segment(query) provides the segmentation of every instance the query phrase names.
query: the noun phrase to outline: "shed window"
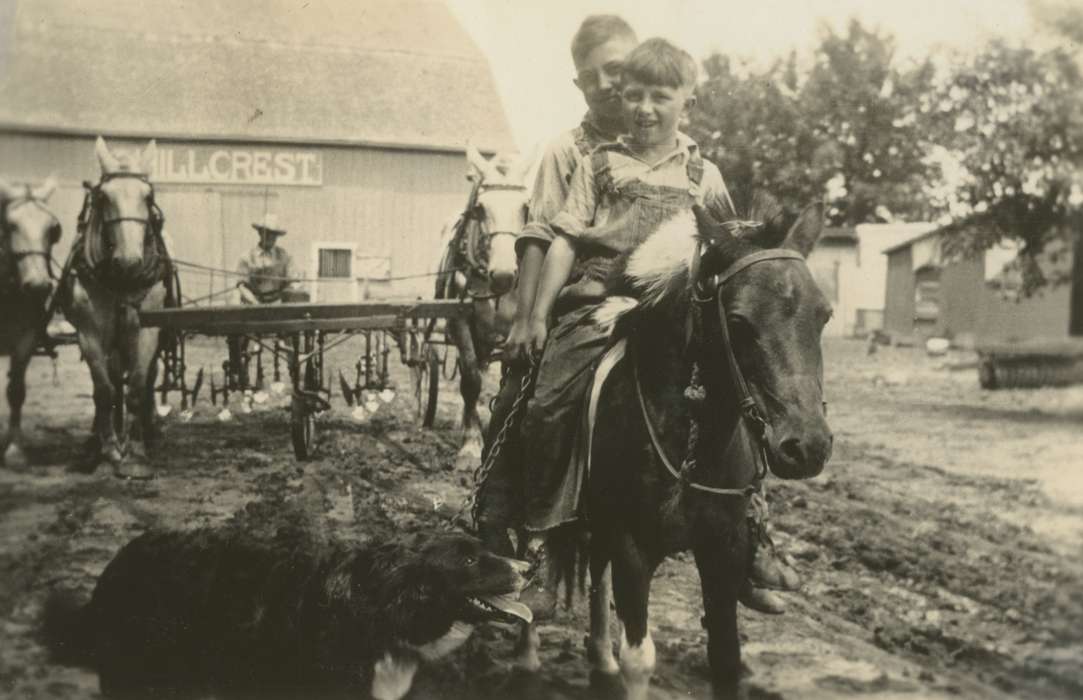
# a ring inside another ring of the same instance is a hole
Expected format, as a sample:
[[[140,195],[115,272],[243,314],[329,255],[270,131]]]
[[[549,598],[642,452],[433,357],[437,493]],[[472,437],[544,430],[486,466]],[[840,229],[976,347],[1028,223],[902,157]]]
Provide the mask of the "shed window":
[[[348,279],[352,277],[352,250],[348,249],[326,248],[320,248],[319,252],[318,275],[321,278]]]

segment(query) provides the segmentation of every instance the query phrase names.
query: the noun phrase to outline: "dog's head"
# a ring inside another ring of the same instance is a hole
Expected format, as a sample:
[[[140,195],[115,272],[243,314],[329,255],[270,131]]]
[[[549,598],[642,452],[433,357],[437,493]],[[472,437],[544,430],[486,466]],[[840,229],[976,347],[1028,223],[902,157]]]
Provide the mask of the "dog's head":
[[[387,567],[376,566],[385,571],[356,571],[368,587],[372,585],[374,573],[385,581],[380,599],[393,636],[412,645],[428,644],[444,636],[457,622],[472,625],[493,621],[500,622],[532,621],[531,610],[516,600],[526,581],[524,575],[530,567],[524,562],[495,555],[485,550],[476,538],[460,534],[429,534],[385,550]]]

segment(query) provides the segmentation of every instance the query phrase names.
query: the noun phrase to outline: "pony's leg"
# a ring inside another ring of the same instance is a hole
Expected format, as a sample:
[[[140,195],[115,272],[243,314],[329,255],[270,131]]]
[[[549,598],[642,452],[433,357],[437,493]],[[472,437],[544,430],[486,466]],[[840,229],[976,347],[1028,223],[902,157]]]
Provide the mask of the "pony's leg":
[[[693,547],[697,568],[700,574],[705,614],[703,623],[708,635],[707,651],[714,697],[720,699],[745,698],[744,690],[740,683],[741,663],[738,630],[737,604],[740,585],[745,579],[746,567],[738,557],[726,554],[734,550],[733,543],[705,537]]]
[[[22,408],[26,395],[25,373],[32,357],[36,339],[36,333],[31,327],[21,331],[16,338],[10,359],[7,390],[7,397],[10,409],[8,444],[3,456],[3,464],[10,469],[25,469],[29,463],[22,448],[23,438],[21,427]]]
[[[628,700],[647,700],[650,680],[656,663],[655,647],[648,626],[648,605],[653,568],[646,563],[643,552],[629,538],[615,553],[612,564],[613,590],[617,614],[622,624],[622,637],[620,642],[619,667]]]
[[[451,324],[453,338],[459,352],[460,390],[463,401],[463,440],[454,466],[459,470],[471,471],[477,467],[480,462],[483,442],[480,418],[476,408],[482,385],[482,378],[473,336],[468,322],[462,319],[455,319]]]
[[[590,620],[590,634],[586,642],[588,659],[591,665],[591,685],[603,689],[613,688],[620,669],[614,655],[610,621],[610,593],[612,586],[612,575],[608,554],[592,549],[590,565],[591,585],[589,596]]]

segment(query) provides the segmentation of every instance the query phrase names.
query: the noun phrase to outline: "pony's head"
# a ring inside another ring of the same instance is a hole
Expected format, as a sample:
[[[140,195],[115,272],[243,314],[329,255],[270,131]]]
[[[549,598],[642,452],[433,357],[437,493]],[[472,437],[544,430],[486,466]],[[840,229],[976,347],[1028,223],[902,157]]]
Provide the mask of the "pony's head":
[[[816,203],[804,209],[791,226],[784,226],[782,209],[769,197],[759,195],[747,220],[726,211],[718,221],[697,207],[695,217],[685,213],[670,221],[630,256],[625,274],[641,292],[640,305],[665,303],[672,311],[678,304],[698,314],[699,352],[705,372],[720,392],[738,392],[741,375],[755,404],[753,414],[764,421],[765,446],[771,470],[780,478],[808,478],[820,474],[830,455],[834,438],[827,424],[823,390],[822,330],[833,312],[804,262],[823,229],[823,206]],[[736,374],[728,361],[731,349],[737,366]]]
[[[61,237],[61,227],[54,214],[44,206],[55,189],[56,181],[51,177],[38,187],[23,186],[17,187],[0,180],[0,260],[8,261],[7,268],[0,273],[13,278],[10,282],[14,288],[23,294],[34,298],[43,299],[51,293],[55,285],[51,265],[51,248]]]
[[[514,245],[515,239],[526,223],[528,193],[526,178],[532,159],[527,156],[515,160],[501,154],[488,161],[473,145],[468,145],[466,151],[468,163],[468,178],[476,183],[477,193],[472,214],[480,227],[475,250],[470,251],[477,268],[485,270],[492,293],[498,295],[506,293],[513,285],[517,268],[517,259]]]
[[[98,137],[95,148],[101,171],[101,181],[92,189],[97,233],[87,238],[92,260],[105,262],[118,273],[125,274],[143,266],[148,241],[160,215],[154,203],[154,191],[149,181],[157,155],[156,143],[152,139],[140,154],[128,153],[117,155],[108,148],[103,138]]]

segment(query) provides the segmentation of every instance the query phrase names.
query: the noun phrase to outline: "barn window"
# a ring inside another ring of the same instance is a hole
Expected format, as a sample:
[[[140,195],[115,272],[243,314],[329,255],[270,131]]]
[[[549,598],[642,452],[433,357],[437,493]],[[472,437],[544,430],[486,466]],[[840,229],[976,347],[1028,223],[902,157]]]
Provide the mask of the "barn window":
[[[352,249],[320,248],[318,255],[318,276],[321,278],[348,279],[352,277]]]

